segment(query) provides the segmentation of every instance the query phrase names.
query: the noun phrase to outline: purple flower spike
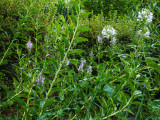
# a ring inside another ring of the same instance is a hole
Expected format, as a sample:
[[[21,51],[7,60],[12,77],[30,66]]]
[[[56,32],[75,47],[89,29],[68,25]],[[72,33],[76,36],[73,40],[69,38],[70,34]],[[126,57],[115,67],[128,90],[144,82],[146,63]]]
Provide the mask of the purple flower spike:
[[[82,61],[79,67],[78,71],[84,72],[83,68],[85,61],[86,60],[82,60]]]
[[[98,35],[97,41],[100,43],[102,43],[102,38],[99,36]]]
[[[68,66],[69,65],[69,61],[67,57],[66,59],[66,65]]]
[[[26,44],[28,49],[31,50],[31,49],[33,45],[30,40],[29,40],[27,44]]]
[[[112,44],[115,44],[116,40],[115,36],[114,38],[113,36]]]
[[[87,74],[91,74],[92,70],[92,66],[89,66],[87,73]]]
[[[42,84],[43,87],[44,83],[44,79],[41,75],[38,80],[35,81],[39,84]]]

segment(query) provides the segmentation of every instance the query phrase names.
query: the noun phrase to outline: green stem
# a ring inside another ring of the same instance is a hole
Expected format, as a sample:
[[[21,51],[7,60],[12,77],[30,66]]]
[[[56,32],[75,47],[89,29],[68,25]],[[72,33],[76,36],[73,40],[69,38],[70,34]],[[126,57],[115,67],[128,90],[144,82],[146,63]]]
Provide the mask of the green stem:
[[[103,119],[107,119],[121,112],[128,106],[131,101],[133,97],[132,95],[131,97],[124,107],[120,110],[119,110],[116,112],[115,112],[108,116],[103,118]]]
[[[134,120],[137,120],[139,114],[142,106],[142,104],[140,104],[138,111]],[[142,95],[142,98],[141,103],[143,103],[144,97],[144,95]]]
[[[65,55],[61,63],[59,68],[58,69],[52,82],[48,92],[46,96],[46,100],[47,100],[51,91],[54,84],[61,69],[63,64],[64,64],[68,54],[71,48],[73,42],[75,38],[76,34],[79,24],[78,25],[79,21],[79,14],[81,13],[78,13],[77,25],[74,32],[71,42]],[[41,116],[43,112],[43,108],[45,104],[46,101],[45,101],[42,106],[41,109],[41,113],[40,111],[39,118]],[[80,5],[79,7],[79,12],[80,10]]]
[[[3,61],[10,48],[10,47],[14,40],[13,39],[9,46],[7,50],[4,54],[2,60],[1,58],[0,64],[0,66]]]

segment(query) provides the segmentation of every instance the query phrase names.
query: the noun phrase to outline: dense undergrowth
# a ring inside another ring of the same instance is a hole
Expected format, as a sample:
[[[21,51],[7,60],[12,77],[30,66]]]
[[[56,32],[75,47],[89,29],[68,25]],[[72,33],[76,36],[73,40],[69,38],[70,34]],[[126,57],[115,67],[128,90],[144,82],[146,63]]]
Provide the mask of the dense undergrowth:
[[[115,0],[108,2],[104,0],[1,0],[0,5],[0,58],[0,119],[5,120],[19,119],[26,120],[34,119],[77,120],[100,120],[104,119],[111,120],[160,120],[160,21],[160,2],[157,0]]]

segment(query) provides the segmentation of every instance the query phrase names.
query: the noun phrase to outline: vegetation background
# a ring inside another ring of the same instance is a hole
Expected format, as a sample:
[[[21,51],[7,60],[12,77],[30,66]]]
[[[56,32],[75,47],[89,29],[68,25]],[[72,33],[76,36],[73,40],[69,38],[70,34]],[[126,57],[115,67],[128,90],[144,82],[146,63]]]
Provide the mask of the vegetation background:
[[[20,119],[24,119],[28,120],[33,119],[78,120],[100,120],[104,119],[111,120],[160,120],[160,27],[160,4],[159,0],[72,0],[1,0],[0,3],[0,89],[0,119],[5,120]],[[146,19],[138,20],[140,12],[145,9],[150,11],[153,15],[152,21],[147,24]],[[115,37],[110,33],[108,38],[104,37],[103,30],[106,31],[108,26],[112,26],[116,32]]]

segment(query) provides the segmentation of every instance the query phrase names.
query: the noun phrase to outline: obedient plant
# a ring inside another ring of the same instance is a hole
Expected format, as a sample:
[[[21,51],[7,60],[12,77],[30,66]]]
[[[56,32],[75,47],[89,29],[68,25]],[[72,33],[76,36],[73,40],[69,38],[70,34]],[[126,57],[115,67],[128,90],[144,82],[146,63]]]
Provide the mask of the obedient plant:
[[[31,51],[33,44],[31,42],[31,41],[30,39],[26,45],[29,51],[30,49]]]

